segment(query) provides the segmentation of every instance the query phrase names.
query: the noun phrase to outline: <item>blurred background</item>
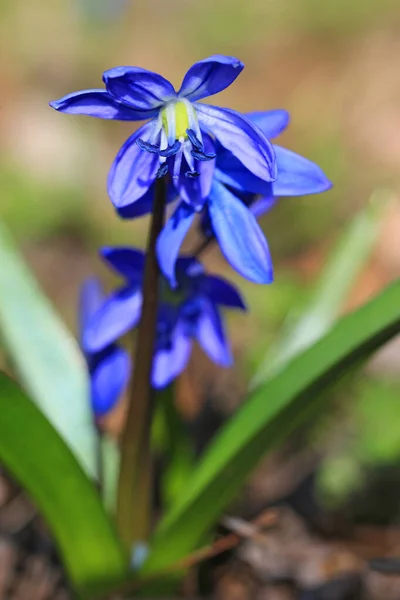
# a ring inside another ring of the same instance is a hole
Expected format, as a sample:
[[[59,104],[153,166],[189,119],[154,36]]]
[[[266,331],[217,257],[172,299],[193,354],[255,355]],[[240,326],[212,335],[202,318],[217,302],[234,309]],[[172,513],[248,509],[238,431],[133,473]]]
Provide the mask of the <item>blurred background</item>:
[[[116,65],[138,65],[161,73],[177,86],[190,64],[215,52],[239,56],[247,67],[233,86],[210,101],[242,111],[286,108],[291,114],[291,125],[278,142],[318,163],[334,183],[333,191],[317,196],[283,199],[262,221],[274,260],[277,278],[272,286],[258,288],[235,275],[215,248],[207,252],[204,260],[211,270],[222,273],[240,285],[251,309],[247,315],[228,315],[236,359],[234,371],[218,371],[197,351],[182,382],[183,411],[190,416],[211,397],[219,415],[229,413],[238,403],[252,375],[293,307],[307,301],[313,283],[324,266],[328,253],[350,219],[364,207],[375,190],[387,190],[391,198],[372,257],[355,283],[344,308],[349,309],[367,300],[400,274],[400,8],[398,0],[200,0],[0,0],[0,219],[8,225],[40,283],[71,330],[76,331],[76,306],[78,290],[83,279],[94,271],[108,280],[96,256],[101,244],[144,244],[148,225],[146,218],[131,222],[118,221],[106,193],[106,175],[116,152],[136,125],[59,114],[48,107],[48,101],[80,89],[101,87],[101,72]],[[393,524],[398,520],[398,478],[400,467],[399,343],[394,342],[375,360],[374,365],[328,406],[327,413],[304,434],[306,440],[294,440],[284,456],[271,459],[249,487],[259,505],[292,493],[311,473],[320,505],[370,523]],[[119,415],[108,424],[113,431],[119,429]],[[318,467],[312,458],[318,454]]]

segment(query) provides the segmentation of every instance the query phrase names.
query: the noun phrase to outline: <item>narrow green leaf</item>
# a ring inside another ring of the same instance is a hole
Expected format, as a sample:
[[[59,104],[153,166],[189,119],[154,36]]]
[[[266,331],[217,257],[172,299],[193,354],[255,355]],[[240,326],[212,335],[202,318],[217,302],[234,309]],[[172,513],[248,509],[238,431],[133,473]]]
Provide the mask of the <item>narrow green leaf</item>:
[[[16,478],[32,498],[51,529],[74,587],[82,598],[91,598],[105,587],[122,579],[127,574],[124,554],[110,522],[103,509],[97,490],[81,468],[71,451],[45,417],[12,380],[0,372],[0,461]]]
[[[22,383],[27,392],[70,446],[87,471],[94,476],[96,469],[96,433],[93,425],[88,398],[87,377],[83,359],[75,341],[58,317],[19,255],[8,232],[0,222],[0,334],[4,342],[5,348]]]
[[[251,389],[255,388],[284,366],[290,359],[310,345],[328,331],[340,313],[357,277],[365,265],[377,241],[383,218],[386,213],[387,203],[387,198],[381,194],[375,193],[363,211],[355,217],[338,241],[327,260],[327,262],[304,311],[299,314],[290,314],[280,337],[268,350],[250,385]]]
[[[192,476],[180,498],[163,519],[154,538],[151,555],[144,569],[145,574],[154,572],[177,560],[194,549],[217,520],[238,492],[248,476],[266,452],[278,444],[309,417],[324,399],[324,393],[354,366],[364,360],[377,349],[400,331],[400,281],[387,288],[384,292],[360,309],[340,320],[329,333],[304,352],[291,360],[287,367],[273,377],[249,397],[245,403],[216,437]]]

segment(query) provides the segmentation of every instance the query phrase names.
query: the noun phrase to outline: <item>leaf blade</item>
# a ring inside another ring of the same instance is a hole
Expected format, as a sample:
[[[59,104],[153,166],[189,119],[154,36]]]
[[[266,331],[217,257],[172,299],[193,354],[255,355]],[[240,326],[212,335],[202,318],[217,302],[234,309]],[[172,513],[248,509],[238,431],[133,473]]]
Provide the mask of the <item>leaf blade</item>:
[[[318,339],[331,327],[338,316],[352,288],[357,277],[365,265],[378,239],[383,219],[386,214],[387,198],[376,192],[366,206],[351,222],[330,253],[321,275],[315,286],[310,299],[305,309],[297,314],[290,314],[277,341],[270,347],[250,383],[250,388],[254,389],[284,366],[290,359],[309,346]]]
[[[52,426],[35,405],[11,379],[0,372],[0,460],[22,485],[34,501],[53,532],[68,572],[78,592],[85,598],[90,598],[102,588],[122,579],[126,573],[125,556],[110,522],[103,509],[97,490],[81,468],[73,454]]]
[[[156,534],[151,555],[143,570],[143,574],[154,573],[193,550],[239,490],[250,470],[255,467],[263,455],[295,429],[313,410],[326,389],[342,374],[363,360],[384,343],[400,331],[400,281],[388,288],[381,294],[359,310],[345,317],[326,335],[307,350],[293,359],[285,369],[274,376],[255,392],[216,437],[194,473],[185,493],[162,521]]]
[[[0,223],[0,332],[8,354],[25,389],[70,446],[91,476],[96,474],[96,434],[88,400],[88,382],[83,358],[75,341],[56,314],[17,251],[10,235],[5,226]]]

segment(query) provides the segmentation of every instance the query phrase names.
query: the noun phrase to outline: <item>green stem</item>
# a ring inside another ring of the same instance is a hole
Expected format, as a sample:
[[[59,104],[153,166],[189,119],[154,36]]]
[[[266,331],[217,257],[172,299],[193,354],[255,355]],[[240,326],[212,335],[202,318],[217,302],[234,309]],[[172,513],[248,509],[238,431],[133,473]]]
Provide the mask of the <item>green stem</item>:
[[[146,541],[149,537],[151,521],[151,497],[152,491],[150,433],[152,417],[152,402],[151,373],[156,329],[159,289],[159,269],[156,254],[156,242],[164,222],[166,187],[164,178],[156,180],[152,218],[148,242],[143,285],[143,307],[138,333],[131,385],[130,400],[126,423],[121,442],[121,462],[117,498],[117,525],[121,539],[131,553],[134,543]]]

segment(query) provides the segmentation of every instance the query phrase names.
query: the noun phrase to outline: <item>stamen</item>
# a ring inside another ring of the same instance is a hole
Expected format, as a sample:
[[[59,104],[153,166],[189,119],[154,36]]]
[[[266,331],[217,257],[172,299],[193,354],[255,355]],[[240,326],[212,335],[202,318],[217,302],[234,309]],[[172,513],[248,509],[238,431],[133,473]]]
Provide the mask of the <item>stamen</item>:
[[[193,147],[197,150],[203,150],[203,145],[197,137],[193,129],[187,129],[186,132],[190,141],[191,142]]]
[[[202,161],[207,161],[212,160],[216,157],[216,153],[206,153],[205,151],[201,150],[196,150],[194,148],[191,152],[192,156],[197,160]]]
[[[172,146],[168,146],[167,148],[163,150],[159,150],[159,156],[167,158],[176,154],[180,149],[182,144],[179,140],[176,140]]]
[[[141,138],[136,139],[136,143],[139,147],[141,149],[151,153],[158,154],[159,154],[160,148],[159,150],[159,146],[147,142]]]
[[[168,172],[168,165],[166,161],[165,163],[160,166],[157,172],[156,177],[156,178],[160,178],[167,174]]]
[[[173,171],[173,179],[178,179],[179,177],[180,172],[182,163],[183,153],[182,149],[182,145],[179,141],[180,145],[180,148],[177,153],[175,157]]]

